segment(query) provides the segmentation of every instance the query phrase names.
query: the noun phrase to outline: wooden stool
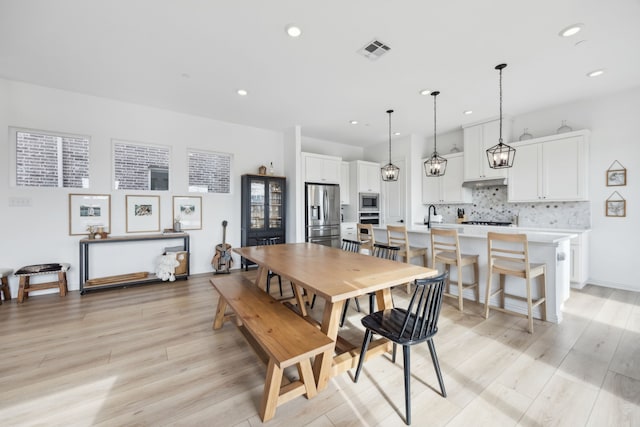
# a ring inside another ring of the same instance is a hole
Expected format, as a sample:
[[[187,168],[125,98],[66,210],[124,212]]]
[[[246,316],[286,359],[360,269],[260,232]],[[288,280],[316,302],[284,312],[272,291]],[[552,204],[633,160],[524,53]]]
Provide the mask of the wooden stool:
[[[28,293],[32,291],[36,291],[45,289],[58,288],[61,296],[66,296],[67,290],[67,284],[66,271],[70,268],[70,264],[63,263],[61,264],[46,264],[32,265],[23,267],[14,274],[19,277],[18,303],[22,303],[24,299],[28,297]],[[59,280],[49,282],[34,284],[30,284],[30,277],[34,275],[44,275],[47,274],[57,274]]]
[[[407,230],[405,226],[399,226],[387,225],[387,244],[391,246],[399,246],[400,248],[397,256],[404,257],[406,263],[411,264],[411,258],[421,256],[424,260],[424,267],[428,267],[428,248],[424,247],[418,247],[410,246]],[[410,289],[411,283],[406,283],[406,289],[407,293],[410,293]]]
[[[1,292],[4,296],[4,300],[11,301],[11,293],[8,281],[8,276],[13,273],[13,269],[0,268],[0,288]],[[2,297],[0,297],[0,304],[2,304]]]
[[[523,234],[513,234],[489,232],[487,236],[488,244],[488,268],[485,304],[485,318],[488,318],[489,310],[492,309],[528,318],[528,332],[533,334],[533,308],[541,304],[541,314],[542,320],[546,320],[546,263],[536,264],[529,262],[527,235]],[[506,274],[525,279],[526,297],[505,293],[505,278]],[[505,296],[527,302],[527,315],[509,310],[505,308]],[[531,284],[531,279],[541,277],[540,295],[537,300],[533,300]],[[492,277],[493,273],[498,273],[500,277],[498,290],[491,294]],[[500,295],[500,306],[490,306],[490,298],[496,295]]]
[[[479,303],[479,255],[475,254],[461,254],[460,249],[458,231],[455,229],[431,229],[432,268],[436,268],[436,263],[443,263],[447,272],[450,273],[451,266],[455,266],[458,270],[457,277],[457,295],[450,294],[450,276],[447,276],[445,296],[456,298],[458,299],[458,307],[461,312],[463,311],[463,293],[464,289],[473,288],[476,303]],[[462,276],[463,267],[468,265],[472,266],[473,270],[473,278],[471,283],[463,283]]]

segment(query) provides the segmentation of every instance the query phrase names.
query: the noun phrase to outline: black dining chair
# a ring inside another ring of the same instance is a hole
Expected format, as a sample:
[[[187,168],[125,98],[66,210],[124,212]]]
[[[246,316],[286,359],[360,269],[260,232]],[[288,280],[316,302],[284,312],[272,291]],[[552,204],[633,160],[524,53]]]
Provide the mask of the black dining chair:
[[[393,362],[395,362],[395,353],[396,345],[400,343],[403,347],[405,398],[406,416],[405,421],[406,425],[411,425],[410,380],[410,346],[427,341],[441,391],[442,396],[447,397],[434,344],[433,337],[438,331],[437,325],[441,308],[443,292],[448,273],[445,273],[433,278],[415,280],[415,289],[406,309],[394,308],[376,312],[363,318],[362,323],[366,330],[354,381],[358,381],[368,347],[374,332],[393,342]]]
[[[386,259],[394,261],[398,261],[399,257],[399,252],[401,248],[399,246],[395,246],[384,244],[378,243],[374,243],[371,255],[378,258]],[[375,293],[369,293],[369,301],[370,309],[369,313],[373,313],[375,309]]]
[[[393,246],[375,243],[370,254],[375,257],[385,259],[396,261],[398,260],[398,255],[400,248],[399,246]],[[368,293],[369,299],[369,313],[373,313],[375,309],[375,293]],[[346,319],[346,315],[349,305],[350,300],[349,299],[345,301],[343,309],[340,326],[343,326]],[[359,300],[355,297],[357,311],[360,312]]]
[[[269,270],[268,272],[267,279],[266,292],[270,294],[270,282],[273,277],[278,277],[280,296],[283,296],[282,283],[281,276]],[[259,238],[255,241],[257,241],[257,246],[274,245],[278,244],[280,239],[279,237],[268,237],[266,238]]]

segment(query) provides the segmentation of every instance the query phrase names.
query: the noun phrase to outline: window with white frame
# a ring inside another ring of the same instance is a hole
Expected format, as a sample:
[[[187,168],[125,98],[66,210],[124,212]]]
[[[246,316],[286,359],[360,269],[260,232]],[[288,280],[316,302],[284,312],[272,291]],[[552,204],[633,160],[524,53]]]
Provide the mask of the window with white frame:
[[[114,140],[113,144],[114,188],[126,190],[158,190],[165,191],[169,189],[169,174],[170,148],[166,146],[161,146]]]
[[[65,134],[47,131],[11,128],[11,135],[14,136],[15,162],[12,166],[15,170],[12,181],[16,186],[33,187],[89,188],[89,150],[90,138],[86,136]]]
[[[193,150],[188,150],[189,184],[189,192],[218,193],[227,194],[231,193],[231,169],[232,155],[227,153],[212,152]]]

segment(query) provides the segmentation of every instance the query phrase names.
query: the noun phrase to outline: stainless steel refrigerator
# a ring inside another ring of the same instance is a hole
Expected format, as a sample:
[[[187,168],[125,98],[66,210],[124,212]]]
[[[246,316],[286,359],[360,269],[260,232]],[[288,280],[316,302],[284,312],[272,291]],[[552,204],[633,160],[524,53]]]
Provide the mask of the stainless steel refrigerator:
[[[306,191],[305,200],[305,241],[329,246],[337,247],[341,247],[340,230],[340,194],[339,185],[335,184],[315,184],[307,183],[305,186]]]

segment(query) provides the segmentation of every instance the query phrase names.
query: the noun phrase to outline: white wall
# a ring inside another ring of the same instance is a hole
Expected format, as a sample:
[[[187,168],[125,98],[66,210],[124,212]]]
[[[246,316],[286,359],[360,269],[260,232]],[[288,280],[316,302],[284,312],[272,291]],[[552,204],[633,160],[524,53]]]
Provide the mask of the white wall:
[[[614,94],[607,97],[563,105],[516,117],[514,123],[516,138],[526,127],[535,138],[555,133],[563,119],[575,130],[591,129],[590,152],[590,173],[589,194],[591,205],[592,228],[590,250],[590,283],[640,291],[640,287],[633,261],[638,239],[640,235],[640,184],[638,180],[640,168],[640,128],[638,124],[640,116],[640,87],[632,90]],[[605,182],[605,172],[614,160],[618,160],[627,170],[627,185],[619,187],[606,187]],[[626,217],[622,218],[605,217],[605,200],[617,190],[626,200]]]
[[[233,154],[232,171],[232,195],[203,194],[203,230],[191,230],[191,273],[212,272],[210,262],[216,244],[222,241],[222,221],[228,219],[227,242],[236,248],[240,243],[240,211],[241,199],[240,176],[245,173],[257,173],[258,167],[273,161],[277,175],[284,175],[283,133],[243,126],[137,105],[10,81],[0,80],[0,130],[0,151],[4,160],[3,171],[0,175],[0,210],[3,227],[3,243],[0,247],[0,263],[2,267],[17,268],[24,265],[51,262],[70,262],[73,270],[69,274],[70,289],[78,289],[78,236],[68,236],[68,193],[90,193],[111,194],[112,235],[125,234],[125,194],[156,194],[161,196],[161,228],[171,228],[172,195],[187,195],[187,147]],[[87,190],[73,189],[9,187],[9,149],[8,126],[86,135],[91,136],[90,155],[90,172],[91,188]],[[170,192],[112,191],[111,138],[171,146]],[[153,271],[153,255],[142,261],[138,252],[158,253],[155,247],[134,249],[121,245],[110,245],[117,251],[117,261],[104,259],[93,268],[92,275],[107,275],[141,271]],[[22,197],[30,199],[31,207],[8,207],[9,197]],[[17,288],[16,278],[11,278],[11,285],[14,296]]]

